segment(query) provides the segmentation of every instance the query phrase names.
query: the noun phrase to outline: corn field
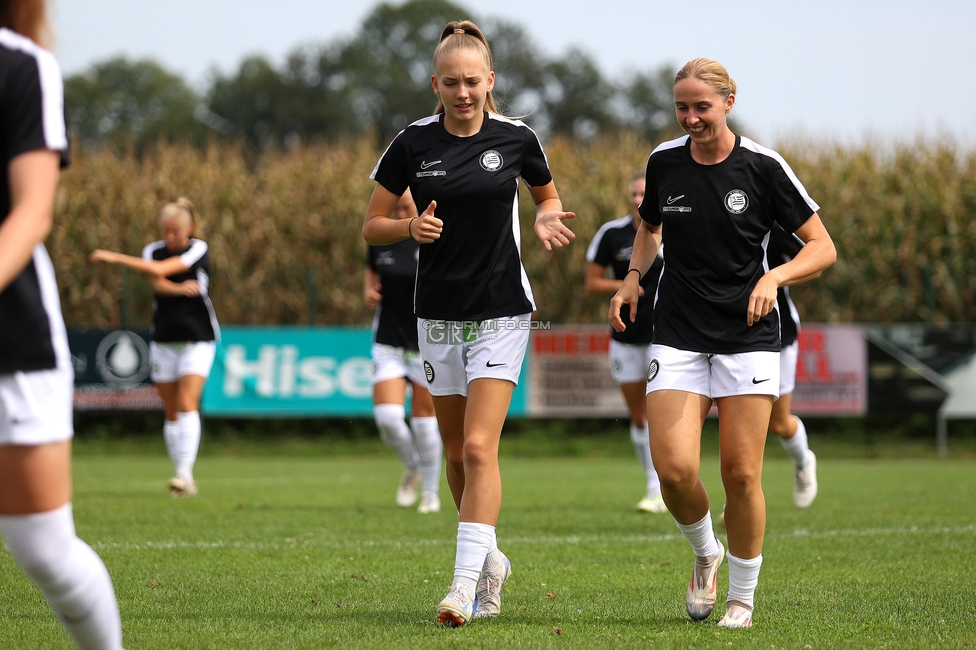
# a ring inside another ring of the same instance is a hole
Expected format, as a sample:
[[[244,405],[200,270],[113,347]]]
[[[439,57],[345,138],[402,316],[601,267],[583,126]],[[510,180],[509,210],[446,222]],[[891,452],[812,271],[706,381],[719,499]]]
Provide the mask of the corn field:
[[[381,152],[370,138],[338,145],[312,145],[291,151],[272,151],[255,156],[234,145],[213,143],[204,149],[161,143],[138,157],[104,151],[78,152],[73,165],[62,175],[53,230],[48,242],[57,270],[66,322],[73,328],[149,325],[152,298],[149,280],[111,266],[90,264],[88,254],[97,247],[139,255],[144,245],[159,238],[157,214],[164,203],[184,195],[196,204],[211,253],[211,298],[223,324],[341,325],[368,324],[373,316],[362,302],[362,276],[367,255],[360,228],[373,183],[367,178]],[[820,213],[838,248],[838,262],[819,279],[792,290],[802,317],[809,322],[861,322],[976,321],[976,154],[942,142],[918,142],[885,146],[785,142],[777,145],[821,208]],[[569,224],[578,237],[569,248],[547,252],[531,232],[535,209],[522,191],[523,258],[539,307],[538,318],[559,323],[605,322],[607,298],[584,295],[585,248],[602,222],[627,214],[626,188],[631,176],[641,170],[652,145],[635,137],[625,135],[589,143],[557,138],[546,145],[547,155],[565,207],[578,215]]]

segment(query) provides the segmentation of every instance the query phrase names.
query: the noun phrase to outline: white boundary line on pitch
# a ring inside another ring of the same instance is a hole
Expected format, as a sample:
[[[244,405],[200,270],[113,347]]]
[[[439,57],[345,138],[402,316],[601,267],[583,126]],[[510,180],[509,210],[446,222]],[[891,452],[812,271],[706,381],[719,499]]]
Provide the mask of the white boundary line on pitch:
[[[381,547],[414,548],[454,545],[455,539],[431,539],[410,541],[380,540],[324,541],[287,538],[279,542],[227,542],[220,540],[211,542],[163,541],[151,541],[140,543],[95,542],[90,545],[97,550],[137,550],[220,549],[260,550],[299,548],[365,549]],[[966,526],[942,527],[908,527],[874,528],[822,531],[799,529],[789,532],[774,532],[766,535],[767,539],[780,539],[901,536],[910,535],[945,534],[965,534],[976,533],[976,523]],[[668,543],[684,539],[680,534],[646,536],[628,535],[587,535],[515,537],[505,539],[507,546],[527,545],[571,545],[613,543],[635,544]]]

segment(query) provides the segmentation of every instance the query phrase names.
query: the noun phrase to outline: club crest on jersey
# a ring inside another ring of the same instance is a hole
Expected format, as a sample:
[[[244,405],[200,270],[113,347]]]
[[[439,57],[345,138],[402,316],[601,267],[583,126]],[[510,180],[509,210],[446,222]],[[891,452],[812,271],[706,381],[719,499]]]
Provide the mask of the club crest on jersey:
[[[647,373],[647,381],[650,382],[656,377],[659,371],[659,364],[658,360],[654,359],[649,362]]]
[[[480,164],[486,171],[493,172],[499,170],[503,165],[503,158],[499,152],[495,150],[488,150],[483,153],[480,158]]]
[[[734,189],[727,194],[724,201],[726,209],[733,214],[739,214],[743,212],[747,209],[749,201],[747,195],[742,190]]]
[[[435,375],[433,366],[431,365],[429,361],[424,361],[423,365],[426,378],[429,384],[433,382]]]

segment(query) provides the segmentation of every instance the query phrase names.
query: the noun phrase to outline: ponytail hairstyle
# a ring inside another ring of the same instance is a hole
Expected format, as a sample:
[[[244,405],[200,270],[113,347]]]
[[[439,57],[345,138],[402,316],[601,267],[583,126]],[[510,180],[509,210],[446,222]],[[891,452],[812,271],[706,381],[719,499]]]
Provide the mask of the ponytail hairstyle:
[[[476,49],[483,55],[488,72],[493,70],[493,61],[490,47],[482,31],[472,21],[453,21],[447,24],[443,30],[433,56],[433,63],[435,74],[440,60],[447,54],[470,48]],[[493,92],[489,91],[486,97],[485,107],[489,113],[500,114],[495,103]],[[441,114],[445,112],[443,103],[439,98],[434,114]]]
[[[186,215],[189,220],[190,226],[190,237],[199,238],[200,224],[198,214],[194,206],[190,200],[185,197],[179,197],[175,202],[167,203],[162,209],[160,215],[160,221],[168,220],[179,216]]]
[[[46,12],[46,0],[0,0],[0,27],[5,27],[28,38],[44,47],[49,47],[52,35]]]
[[[720,95],[726,99],[731,95],[736,95],[736,85],[725,68],[719,62],[705,58],[696,58],[685,64],[675,75],[673,85],[686,78],[693,78],[701,80],[711,87]]]

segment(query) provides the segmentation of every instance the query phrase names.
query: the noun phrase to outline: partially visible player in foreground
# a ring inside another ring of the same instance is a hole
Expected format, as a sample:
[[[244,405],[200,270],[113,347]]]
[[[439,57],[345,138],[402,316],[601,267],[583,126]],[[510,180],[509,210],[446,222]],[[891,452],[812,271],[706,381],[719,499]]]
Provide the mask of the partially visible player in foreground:
[[[443,625],[463,626],[474,617],[499,615],[502,587],[511,572],[509,561],[497,548],[495,529],[503,494],[497,453],[500,437],[526,349],[534,301],[520,255],[518,212],[518,178],[523,178],[536,205],[535,233],[548,249],[568,245],[574,234],[561,222],[575,215],[563,211],[537,134],[521,122],[500,116],[491,93],[495,80],[489,46],[480,29],[469,21],[448,23],[433,56],[432,88],[440,101],[434,115],[413,123],[395,137],[370,176],[377,182],[369,204],[363,228],[364,239],[372,245],[386,245],[412,237],[421,243],[415,302],[421,351],[447,458],[447,478],[460,516],[453,584],[436,612]],[[418,206],[427,206],[423,214],[406,222],[389,218],[408,186]]]
[[[15,561],[34,581],[79,648],[109,650],[121,648],[121,628],[117,603],[110,576],[98,555],[76,536],[72,512],[71,460],[73,373],[53,266],[43,243],[51,229],[59,168],[68,162],[61,73],[53,55],[36,44],[47,26],[45,3],[41,0],[0,0],[0,151],[4,172],[0,187],[0,532]]]
[[[372,348],[374,417],[382,440],[397,453],[404,465],[404,472],[396,496],[397,505],[407,508],[418,501],[418,483],[423,487],[418,512],[422,514],[440,512],[439,493],[443,448],[419,350],[417,320],[414,314],[413,300],[419,243],[411,238],[390,245],[369,247],[369,265],[365,273],[364,298],[367,306],[376,309],[373,325],[374,342]],[[394,219],[409,220],[419,215],[408,189],[401,197],[394,210]],[[408,381],[412,389],[410,425],[405,420],[405,400]]]
[[[694,59],[678,70],[673,89],[677,120],[688,135],[658,146],[649,157],[646,172],[646,196],[639,209],[643,220],[637,234],[629,274],[610,304],[609,319],[618,332],[626,329],[619,312],[624,304],[630,305],[632,320],[639,300],[639,277],[651,268],[662,234],[668,251],[654,312],[654,339],[647,397],[651,445],[667,506],[697,556],[686,596],[686,610],[695,621],[709,617],[716,603],[718,571],[725,553],[713,530],[707,492],[699,477],[701,429],[714,399],[718,409],[722,477],[727,497],[726,527],[728,532],[730,577],[726,612],[718,624],[722,627],[751,627],[765,527],[765,504],[761,482],[763,454],[772,403],[779,392],[780,334],[775,310],[778,289],[815,278],[836,259],[835,248],[818,215],[819,209],[780,155],[730,131],[726,119],[735,102],[736,87],[723,66],[709,59]],[[765,254],[770,232],[777,224],[807,243],[792,261],[770,270]]]
[[[169,480],[168,487],[173,497],[190,496],[198,494],[193,472],[201,437],[200,398],[214,359],[219,328],[209,296],[209,256],[207,243],[194,237],[198,220],[195,208],[189,200],[183,197],[162,207],[159,219],[162,239],[145,246],[141,258],[104,250],[93,250],[90,260],[124,266],[151,277],[155,295],[151,349],[152,377],[164,406],[165,421],[163,429],[166,446],[175,469],[175,476]]]
[[[647,376],[653,330],[653,303],[663,262],[662,256],[658,255],[647,274],[643,276],[636,320],[630,323],[627,305],[622,307],[622,319],[627,327],[622,333],[612,329],[609,356],[611,376],[619,384],[630,414],[630,434],[634,449],[646,475],[645,496],[636,504],[639,511],[658,513],[668,512],[660,490],[660,482],[652,460],[647,424],[646,401]],[[631,211],[628,215],[606,223],[599,229],[586,252],[588,266],[585,287],[588,294],[613,295],[619,289],[629,268],[635,236],[641,220],[638,209],[644,195],[645,180],[643,172],[633,178],[628,186]],[[611,270],[612,278],[605,277],[607,268]]]

